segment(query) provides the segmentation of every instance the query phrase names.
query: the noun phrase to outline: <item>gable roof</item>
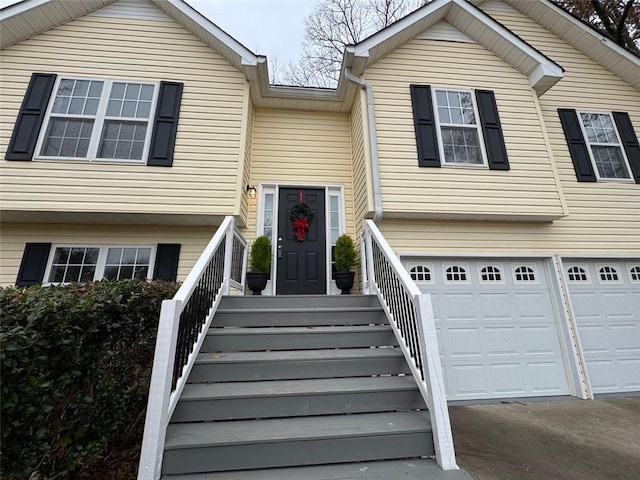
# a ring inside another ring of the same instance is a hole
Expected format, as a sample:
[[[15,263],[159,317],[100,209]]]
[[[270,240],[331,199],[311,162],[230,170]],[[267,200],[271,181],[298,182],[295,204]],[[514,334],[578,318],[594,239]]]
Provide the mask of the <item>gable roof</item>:
[[[78,0],[71,2],[59,0],[23,0],[0,10],[0,23],[2,27],[2,34],[0,40],[0,48],[4,48],[91,13],[118,0]],[[258,56],[225,32],[182,0],[147,0],[205,43],[213,48],[232,64],[241,71],[247,66],[256,66],[258,62]]]
[[[354,74],[361,75],[366,68],[405,43],[419,35],[430,27],[443,20],[496,55],[528,77],[532,87],[541,95],[563,77],[563,68],[466,0],[435,0],[371,36],[347,50],[348,61],[346,65],[351,67]]]
[[[485,0],[435,0],[357,44],[346,48],[343,59],[341,75],[336,89],[270,85],[266,57],[254,53],[248,49],[182,0],[147,0],[219,53],[246,76],[251,85],[251,95],[255,106],[336,111],[348,111],[358,87],[346,80],[344,70],[349,67],[355,75],[362,75],[366,68],[442,20],[498,56],[528,77],[531,85],[541,95],[563,77],[563,68],[475,6],[480,4]],[[564,40],[640,91],[640,58],[627,51],[580,21],[548,0],[502,0],[507,4],[524,14]],[[61,0],[23,0],[0,10],[0,49],[27,39],[111,4],[119,0],[76,0],[72,2]]]
[[[514,0],[502,0],[508,5],[528,17],[572,46],[605,68],[640,91],[640,57],[620,46],[610,39],[549,0],[530,0],[526,1]]]

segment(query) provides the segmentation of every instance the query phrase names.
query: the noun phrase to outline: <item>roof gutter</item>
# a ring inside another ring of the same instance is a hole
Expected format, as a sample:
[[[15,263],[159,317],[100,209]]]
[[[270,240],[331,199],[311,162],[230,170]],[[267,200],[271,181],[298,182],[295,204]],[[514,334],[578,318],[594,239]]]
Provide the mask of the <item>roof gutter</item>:
[[[381,189],[379,162],[377,143],[377,138],[375,118],[373,90],[371,85],[363,79],[354,75],[349,67],[344,70],[347,80],[361,87],[366,93],[369,142],[371,161],[371,168],[374,206],[374,212],[373,221],[377,224],[381,220],[383,215]]]

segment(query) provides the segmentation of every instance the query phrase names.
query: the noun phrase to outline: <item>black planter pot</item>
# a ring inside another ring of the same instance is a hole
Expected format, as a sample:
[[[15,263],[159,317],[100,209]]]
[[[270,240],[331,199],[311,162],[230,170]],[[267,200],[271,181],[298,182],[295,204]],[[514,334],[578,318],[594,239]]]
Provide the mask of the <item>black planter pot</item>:
[[[341,289],[341,294],[350,294],[350,290],[353,289],[355,272],[347,271],[349,272],[334,272],[334,279],[336,283],[337,288]]]
[[[254,272],[247,272],[246,277],[247,286],[253,293],[253,295],[261,295],[261,291],[265,289],[268,279],[270,273]]]

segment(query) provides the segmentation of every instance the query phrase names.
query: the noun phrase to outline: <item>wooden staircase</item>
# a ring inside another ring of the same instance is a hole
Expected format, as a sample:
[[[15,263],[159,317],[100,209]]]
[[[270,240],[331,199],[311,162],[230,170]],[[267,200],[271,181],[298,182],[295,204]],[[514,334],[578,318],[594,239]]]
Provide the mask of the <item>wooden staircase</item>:
[[[230,296],[223,299],[207,336],[167,430],[162,472],[163,478],[192,480],[309,479],[469,479],[463,471],[442,471],[431,457],[434,451],[429,415],[377,298],[373,296],[305,296],[271,297]]]

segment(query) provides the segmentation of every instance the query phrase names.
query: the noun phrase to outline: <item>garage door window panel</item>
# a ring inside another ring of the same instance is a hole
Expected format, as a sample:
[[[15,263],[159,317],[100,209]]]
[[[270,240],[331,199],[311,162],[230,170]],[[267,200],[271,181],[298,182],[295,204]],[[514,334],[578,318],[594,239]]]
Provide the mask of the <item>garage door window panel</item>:
[[[463,265],[460,264],[456,265],[444,265],[444,284],[470,284],[469,272],[469,268],[467,264]]]
[[[604,265],[605,266],[597,265],[598,270],[599,282],[602,283],[620,283],[621,281],[618,271],[618,266]]]
[[[567,269],[567,277],[570,282],[579,283],[589,283],[589,279],[586,267],[572,266]]]
[[[518,265],[514,267],[513,271],[514,277],[514,282],[519,284],[534,283],[538,283],[537,275],[536,273],[535,266],[531,265]]]
[[[429,264],[420,264],[416,265],[410,266],[410,275],[413,280],[419,283],[432,284],[434,283],[433,270],[433,266]]]
[[[504,284],[504,278],[502,272],[502,265],[479,265],[479,275],[480,283],[493,283]]]
[[[631,284],[632,283],[640,283],[640,265],[628,265],[629,276]]]

